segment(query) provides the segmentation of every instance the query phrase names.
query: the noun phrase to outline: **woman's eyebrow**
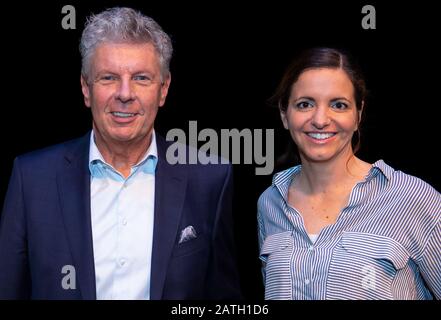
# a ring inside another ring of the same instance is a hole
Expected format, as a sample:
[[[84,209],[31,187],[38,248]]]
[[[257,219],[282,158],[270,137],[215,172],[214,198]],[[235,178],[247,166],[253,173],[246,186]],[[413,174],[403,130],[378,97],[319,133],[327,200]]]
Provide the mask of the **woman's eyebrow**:
[[[307,96],[303,96],[299,97],[293,100],[295,101],[302,100],[302,99],[305,100],[315,101],[315,99],[311,97]]]
[[[351,100],[345,97],[339,97],[332,99],[331,102],[335,102],[340,100],[344,100],[348,102],[351,102]]]

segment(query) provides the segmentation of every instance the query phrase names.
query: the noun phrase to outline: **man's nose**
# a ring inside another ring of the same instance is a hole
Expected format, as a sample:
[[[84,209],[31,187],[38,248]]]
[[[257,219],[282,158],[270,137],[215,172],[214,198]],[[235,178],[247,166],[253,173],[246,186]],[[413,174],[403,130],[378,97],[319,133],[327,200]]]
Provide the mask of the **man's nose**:
[[[132,86],[130,79],[121,79],[116,96],[116,98],[120,100],[122,102],[128,102],[134,99],[135,96],[133,87]]]
[[[329,125],[330,121],[330,117],[329,113],[330,111],[328,107],[326,106],[318,106],[314,111],[313,117],[312,120],[312,125],[318,129],[321,129]]]

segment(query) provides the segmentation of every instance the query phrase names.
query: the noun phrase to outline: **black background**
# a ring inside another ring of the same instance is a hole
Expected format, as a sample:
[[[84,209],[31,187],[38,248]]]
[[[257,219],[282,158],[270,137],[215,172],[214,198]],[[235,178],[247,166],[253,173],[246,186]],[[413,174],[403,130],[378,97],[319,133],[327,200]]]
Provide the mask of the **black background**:
[[[97,1],[21,2],[10,3],[2,9],[2,89],[0,200],[5,193],[14,158],[19,154],[81,136],[91,128],[90,110],[84,107],[80,86],[80,57],[78,46],[86,15],[114,6],[131,6],[154,18],[172,38],[175,51],[171,66],[172,83],[165,107],[161,109],[156,122],[157,132],[164,134],[173,127],[188,131],[188,121],[197,119],[199,131],[204,128],[275,129],[276,156],[282,153],[289,138],[282,126],[277,111],[268,107],[266,101],[272,95],[285,69],[298,50],[314,46],[330,46],[349,50],[359,61],[365,73],[370,94],[362,130],[362,148],[358,156],[370,163],[382,158],[392,167],[422,178],[440,191],[439,156],[440,103],[439,92],[439,18],[432,2],[384,4],[373,1],[350,2],[282,1],[242,2],[238,1],[184,1],[176,3],[168,1]],[[255,176],[255,165],[235,165],[235,230],[239,264],[244,294],[247,299],[261,299],[263,295],[257,249],[256,204],[258,197],[271,182],[271,176]],[[361,8],[367,4],[375,5],[377,30],[364,30],[361,26]],[[76,30],[63,30],[61,8],[66,4],[75,5],[77,26]]]

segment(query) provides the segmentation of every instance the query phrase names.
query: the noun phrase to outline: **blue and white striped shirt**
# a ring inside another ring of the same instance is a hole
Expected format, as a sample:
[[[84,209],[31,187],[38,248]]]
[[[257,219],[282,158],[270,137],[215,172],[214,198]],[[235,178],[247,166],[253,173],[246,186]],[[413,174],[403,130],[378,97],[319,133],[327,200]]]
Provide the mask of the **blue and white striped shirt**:
[[[289,185],[302,169],[300,165],[278,173],[274,176],[273,183],[260,197],[258,203],[258,216],[260,255],[263,265],[263,272],[265,284],[265,299],[434,299],[441,299],[441,194],[420,179],[395,170],[380,160],[374,164],[364,181],[357,184],[351,192],[348,204],[341,212],[335,223],[323,228],[314,244],[310,239],[305,229],[301,215],[287,203]]]

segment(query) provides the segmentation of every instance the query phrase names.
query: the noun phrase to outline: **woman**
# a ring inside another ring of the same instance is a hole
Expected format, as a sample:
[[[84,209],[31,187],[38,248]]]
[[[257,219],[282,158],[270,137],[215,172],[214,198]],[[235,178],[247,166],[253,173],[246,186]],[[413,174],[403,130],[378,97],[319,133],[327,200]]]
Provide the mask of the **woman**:
[[[287,70],[273,99],[278,105],[284,127],[289,131],[298,151],[302,164],[275,174],[272,185],[259,197],[258,208],[260,255],[263,265],[265,299],[441,299],[441,196],[435,189],[420,179],[395,170],[381,160],[371,164],[360,159],[354,155],[358,147],[360,121],[364,108],[366,92],[365,83],[358,69],[346,55],[334,49],[316,48],[304,52]]]

